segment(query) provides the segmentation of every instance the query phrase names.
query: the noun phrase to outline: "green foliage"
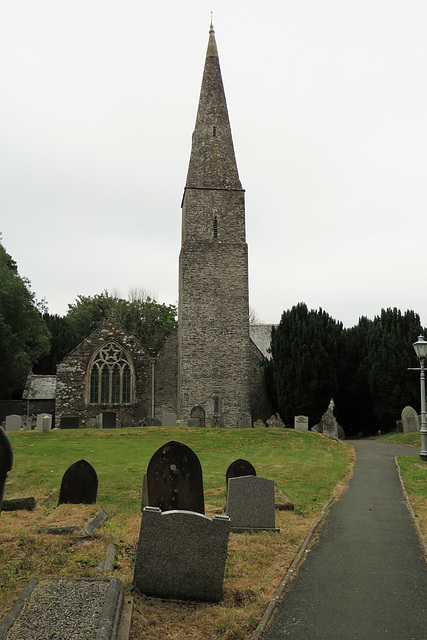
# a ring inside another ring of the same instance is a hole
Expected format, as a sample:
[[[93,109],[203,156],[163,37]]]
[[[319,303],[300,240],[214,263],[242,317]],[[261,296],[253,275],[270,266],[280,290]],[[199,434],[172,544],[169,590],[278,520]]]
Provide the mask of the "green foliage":
[[[337,358],[342,331],[342,325],[334,320],[322,309],[309,311],[305,303],[301,303],[283,313],[278,327],[273,329],[271,347],[272,359],[267,365],[267,377],[273,397],[276,401],[278,410],[285,424],[292,425],[295,415],[307,415],[311,426],[318,423],[337,389],[335,363]]]
[[[0,242],[0,360],[1,364],[0,375],[0,398],[21,397],[26,378],[34,362],[49,351],[49,335],[46,325],[37,308],[34,295],[31,291],[29,281],[19,276],[17,265]]]
[[[37,374],[55,374],[57,364],[73,350],[80,342],[80,337],[66,317],[62,317],[58,315],[51,315],[48,313],[44,313],[43,318],[49,331],[51,338],[51,347],[49,353],[45,355],[37,361],[33,368],[33,372]]]
[[[407,311],[403,314],[397,308],[381,310],[381,315],[374,318],[367,335],[368,341],[367,351],[369,367],[368,380],[375,415],[381,428],[387,431],[394,429],[396,420],[400,418],[402,409],[407,405],[419,407],[419,399],[418,376],[408,371],[408,367],[418,366],[412,345],[422,331],[419,316],[412,311]]]
[[[177,325],[176,316],[176,306],[159,303],[143,292],[133,292],[129,301],[110,294],[106,290],[100,294],[93,296],[78,296],[75,303],[68,305],[69,309],[66,318],[72,328],[79,337],[80,341],[86,338],[109,317],[113,314],[116,318],[127,330],[138,338],[150,352],[155,353],[164,341],[172,332]]]

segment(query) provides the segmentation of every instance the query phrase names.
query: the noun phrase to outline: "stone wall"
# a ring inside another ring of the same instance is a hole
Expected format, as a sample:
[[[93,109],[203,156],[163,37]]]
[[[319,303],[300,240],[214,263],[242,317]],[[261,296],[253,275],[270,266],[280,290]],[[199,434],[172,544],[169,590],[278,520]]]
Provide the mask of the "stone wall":
[[[177,413],[178,366],[178,329],[175,329],[164,343],[159,351],[155,368],[155,419],[162,420],[163,413]]]
[[[133,426],[135,419],[135,411],[137,407],[143,405],[149,408],[151,400],[151,366],[150,357],[141,343],[113,318],[110,318],[58,365],[57,370],[56,405],[56,415],[55,426],[60,427],[61,416],[75,416],[80,418],[80,426],[85,426],[88,419],[93,418],[105,411],[115,411],[123,426]],[[105,404],[90,404],[89,400],[90,382],[90,366],[92,357],[102,345],[114,341],[125,349],[131,360],[133,370],[132,379],[131,402],[125,405]]]
[[[264,359],[262,354],[255,344],[251,340],[250,353],[251,357],[250,376],[251,400],[251,408],[252,424],[260,419],[265,423],[275,411],[273,402],[268,390],[266,382],[265,369],[263,365]]]

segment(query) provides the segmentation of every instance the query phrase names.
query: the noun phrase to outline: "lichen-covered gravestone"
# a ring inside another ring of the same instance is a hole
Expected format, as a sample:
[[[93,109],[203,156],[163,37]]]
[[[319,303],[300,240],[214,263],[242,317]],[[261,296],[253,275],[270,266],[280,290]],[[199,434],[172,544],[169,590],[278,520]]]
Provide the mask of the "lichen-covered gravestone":
[[[405,433],[418,432],[420,427],[419,426],[418,415],[414,408],[410,406],[406,406],[402,411],[401,415],[402,419],[403,432]]]
[[[154,597],[216,602],[221,600],[230,526],[230,519],[226,516],[214,516],[212,520],[203,514],[186,511],[162,511],[156,507],[145,507],[142,514],[141,527],[134,572],[134,584],[143,594]]]
[[[0,428],[0,512],[1,514],[2,503],[3,499],[4,487],[6,480],[7,474],[11,469],[13,465],[13,452],[12,447],[10,441],[8,437],[2,428]]]
[[[204,501],[202,471],[198,456],[186,445],[176,441],[170,441],[165,444],[154,453],[148,465],[147,472],[147,478],[148,500],[149,506],[158,507],[161,511],[174,510],[185,510],[204,514]]]
[[[85,460],[83,459],[76,462],[69,467],[65,473],[62,479],[58,504],[70,503],[71,504],[92,504],[96,503],[98,483],[98,478],[95,469]]]
[[[248,461],[244,459],[235,459],[229,466],[226,472],[226,486],[228,490],[228,482],[230,478],[232,478],[251,475],[256,476],[256,471],[252,464]]]

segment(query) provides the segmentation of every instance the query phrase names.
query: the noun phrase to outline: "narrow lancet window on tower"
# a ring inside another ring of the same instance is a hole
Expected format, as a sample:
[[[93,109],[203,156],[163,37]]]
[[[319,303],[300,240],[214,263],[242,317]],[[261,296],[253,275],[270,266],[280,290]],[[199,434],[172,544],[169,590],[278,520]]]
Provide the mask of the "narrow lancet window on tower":
[[[216,137],[216,126],[213,126],[213,137]]]
[[[218,238],[218,217],[215,215],[213,219],[213,236],[214,238]]]

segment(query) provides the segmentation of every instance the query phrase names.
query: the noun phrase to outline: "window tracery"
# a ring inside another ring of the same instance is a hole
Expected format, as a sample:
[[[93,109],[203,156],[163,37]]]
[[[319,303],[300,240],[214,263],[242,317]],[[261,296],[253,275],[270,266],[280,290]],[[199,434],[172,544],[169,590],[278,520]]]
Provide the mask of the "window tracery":
[[[91,365],[90,378],[90,390],[89,395],[91,404],[127,404],[131,403],[131,381],[132,377],[130,360],[126,352],[121,346],[114,342],[109,342],[101,347],[96,354]]]

